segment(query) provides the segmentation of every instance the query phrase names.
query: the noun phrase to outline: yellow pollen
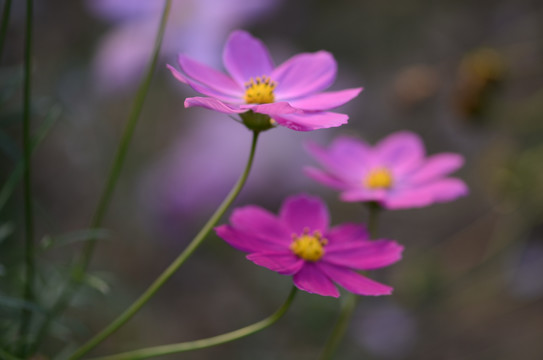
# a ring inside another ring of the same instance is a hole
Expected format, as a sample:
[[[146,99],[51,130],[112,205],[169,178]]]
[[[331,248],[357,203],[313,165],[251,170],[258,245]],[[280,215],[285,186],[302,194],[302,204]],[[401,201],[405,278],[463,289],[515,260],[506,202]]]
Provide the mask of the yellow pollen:
[[[393,178],[391,173],[388,169],[384,168],[378,168],[370,171],[366,178],[364,179],[364,183],[368,188],[373,189],[387,189],[393,186]]]
[[[327,240],[323,238],[319,231],[315,231],[312,236],[308,234],[308,231],[304,231],[304,234],[300,236],[293,234],[293,241],[290,247],[293,252],[299,257],[305,260],[313,262],[317,261],[323,256],[325,252],[324,247],[327,243]]]
[[[277,84],[271,80],[268,76],[264,76],[260,77],[256,77],[256,79],[251,78],[250,81],[245,84],[246,91],[244,97],[247,104],[258,104],[273,103],[275,99],[273,92]]]

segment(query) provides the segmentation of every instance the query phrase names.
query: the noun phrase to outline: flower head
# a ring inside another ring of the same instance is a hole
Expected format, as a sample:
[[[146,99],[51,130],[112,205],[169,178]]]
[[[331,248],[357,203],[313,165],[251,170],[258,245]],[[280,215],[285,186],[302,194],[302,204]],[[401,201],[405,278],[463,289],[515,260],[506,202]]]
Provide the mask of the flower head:
[[[307,175],[321,183],[341,191],[341,200],[353,202],[376,202],[389,209],[397,209],[427,206],[434,203],[451,201],[468,193],[468,188],[462,180],[445,176],[461,167],[464,161],[462,155],[451,153],[442,153],[425,158],[423,142],[416,134],[409,132],[397,132],[387,137],[373,147],[360,140],[346,137],[339,137],[326,149],[314,144],[309,144],[307,148],[309,152],[322,166],[323,170],[311,167],[305,169]]]
[[[336,75],[337,65],[332,55],[325,51],[298,54],[280,65],[275,67],[268,51],[264,44],[245,31],[237,30],[230,35],[226,43],[223,54],[223,61],[228,75],[195,61],[184,55],[177,57],[181,72],[168,65],[174,77],[207,97],[194,97],[185,99],[185,107],[198,106],[229,114],[247,114],[252,112],[266,115],[268,120],[298,131],[306,131],[339,126],[347,122],[348,115],[326,111],[344,104],[359,94],[362,88],[355,88],[330,92],[321,92],[332,84]]]
[[[381,268],[397,262],[401,257],[403,247],[394,241],[384,240],[369,241],[366,229],[363,225],[347,224],[330,227],[327,207],[319,198],[306,195],[298,195],[286,199],[277,216],[257,206],[246,206],[235,210],[230,218],[230,225],[223,225],[216,228],[217,234],[235,248],[248,253],[247,258],[256,264],[285,275],[292,275],[295,286],[302,290],[320,295],[338,297],[339,293],[334,282],[351,292],[362,295],[391,295],[392,288],[369,279],[359,274],[354,270],[367,270]]]

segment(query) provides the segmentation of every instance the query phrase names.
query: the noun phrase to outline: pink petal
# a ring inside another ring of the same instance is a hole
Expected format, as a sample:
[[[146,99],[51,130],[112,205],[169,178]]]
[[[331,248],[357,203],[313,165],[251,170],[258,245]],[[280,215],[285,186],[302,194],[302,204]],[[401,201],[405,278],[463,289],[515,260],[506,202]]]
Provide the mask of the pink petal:
[[[328,186],[335,189],[342,190],[347,189],[352,186],[340,179],[334,177],[330,174],[319,169],[308,167],[304,168],[304,173],[309,177],[324,185]]]
[[[298,131],[310,131],[324,128],[337,127],[347,123],[348,117],[347,115],[333,112],[318,112],[314,113],[303,113],[299,114],[295,113],[289,114],[282,114],[273,118],[283,126]]]
[[[349,223],[344,223],[344,224],[333,227],[324,235],[328,241],[330,245],[341,243],[352,242],[365,241],[369,240],[369,235],[368,231],[366,227],[362,225]]]
[[[380,141],[376,146],[375,153],[379,160],[379,161],[383,166],[392,167],[395,174],[404,174],[420,164],[423,159],[425,153],[424,146],[419,136],[413,133],[405,131],[397,132]]]
[[[355,88],[353,89],[348,89],[340,91],[320,93],[289,101],[292,106],[304,110],[316,111],[328,110],[343,105],[358,95],[362,90],[362,88]]]
[[[282,244],[286,248],[290,247],[292,231],[288,226],[288,225],[271,213],[264,209],[256,206],[249,205],[235,209],[230,217],[230,223],[237,229],[253,235],[256,237],[262,238]]]
[[[290,230],[296,234],[302,234],[307,227],[310,232],[317,230],[323,233],[328,229],[329,223],[329,215],[327,207],[321,199],[316,197],[303,194],[289,197],[283,202],[279,214],[281,221],[289,226]]]
[[[258,237],[257,235],[238,230],[231,226],[227,225],[222,225],[215,228],[217,235],[233,247],[241,251],[250,253],[268,251],[291,251],[285,245],[274,241],[268,241],[268,239]]]
[[[195,61],[184,55],[179,55],[178,62],[181,68],[188,76],[204,85],[217,91],[236,98],[242,98],[244,93],[244,89],[232,79],[223,73],[208,66]]]
[[[244,87],[246,82],[253,78],[260,77],[264,75],[268,76],[272,73],[273,67],[273,63],[266,47],[263,43],[246,32],[241,30],[238,30],[231,33],[226,43],[223,55],[223,61],[226,68],[230,74],[239,85]]]
[[[301,270],[294,275],[293,280],[296,287],[307,292],[326,296],[339,297],[339,292],[331,280],[318,269],[313,263],[305,262],[305,263]]]
[[[312,143],[306,143],[305,147],[308,153],[314,157],[333,177],[337,177],[355,186],[362,185],[362,181],[370,167],[372,158],[371,153],[371,148],[364,142],[360,140],[343,136],[335,139],[327,149]]]
[[[220,100],[215,98],[199,97],[192,97],[185,100],[184,105],[186,108],[193,107],[203,107],[212,110],[228,114],[233,114],[242,113],[247,110],[240,109],[238,105],[226,103]]]
[[[200,93],[220,100],[229,103],[237,104],[241,104],[242,102],[241,98],[237,98],[227,95],[222,92],[218,91],[191,79],[175,69],[171,66],[167,64],[167,67],[172,73],[175,78],[183,83],[187,84],[191,87],[196,91]]]
[[[297,109],[293,107],[287,102],[274,102],[276,103],[260,104],[253,104],[241,105],[240,108],[247,110],[252,110],[255,112],[264,114],[268,115],[272,117],[279,115],[295,113],[302,113],[302,111]]]
[[[329,87],[335,79],[337,69],[337,65],[335,60],[331,54],[325,51],[320,51],[315,53],[305,53],[299,54],[291,58],[279,66],[272,72],[271,77],[277,84],[275,95],[278,100],[292,100],[321,91]]]
[[[415,171],[409,178],[409,183],[424,183],[442,176],[445,176],[461,167],[464,163],[464,159],[461,155],[453,153],[441,153],[427,158],[421,168]]]
[[[388,295],[392,293],[393,289],[392,287],[382,284],[367,278],[349,269],[329,264],[320,261],[318,264],[319,269],[327,275],[331,279],[339,285],[351,292],[356,294],[369,296]]]
[[[369,270],[384,267],[393,264],[401,259],[404,247],[394,241],[388,240],[377,240],[375,241],[355,241],[338,243],[330,241],[330,244],[325,249],[325,254],[321,261],[341,266],[363,270]]]
[[[412,189],[407,188],[396,194],[390,196],[383,204],[387,209],[401,209],[421,207],[427,206],[439,202],[446,202],[454,200],[459,197],[467,195],[469,191],[465,183],[459,179],[453,178],[446,178]]]
[[[299,258],[291,252],[263,252],[259,253],[255,253],[247,255],[247,258],[256,264],[267,268],[271,270],[279,273],[285,275],[291,275],[297,273],[301,269],[304,264],[304,260]]]

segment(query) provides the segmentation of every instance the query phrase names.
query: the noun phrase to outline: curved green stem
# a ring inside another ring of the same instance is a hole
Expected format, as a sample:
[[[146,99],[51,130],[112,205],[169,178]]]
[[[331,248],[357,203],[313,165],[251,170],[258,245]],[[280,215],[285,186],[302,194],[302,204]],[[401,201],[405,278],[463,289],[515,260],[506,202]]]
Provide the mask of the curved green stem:
[[[92,349],[117,330],[131,318],[148,301],[191,255],[197,249],[237,196],[245,183],[253,163],[259,132],[253,132],[253,138],[249,158],[247,164],[243,173],[233,188],[215,212],[188,246],[133,304],[108,326],[76,351],[69,359],[72,360],[78,359]]]
[[[201,349],[215,346],[246,337],[262,330],[272,325],[282,317],[291,305],[297,291],[297,288],[293,286],[292,289],[283,305],[274,313],[268,317],[258,322],[228,333],[204,339],[167,345],[146,348],[108,356],[95,358],[90,360],[129,360],[145,359],[153,357]]]
[[[104,189],[101,196],[91,223],[91,229],[99,228],[107,211],[131,141],[145,101],[157,63],[163,38],[171,7],[172,0],[166,0],[159,27],[155,41],[151,59],[142,82],[136,94],[132,108],[120,142]],[[51,308],[48,315],[44,320],[38,331],[32,346],[34,350],[37,348],[45,336],[52,320],[66,308],[77,291],[83,280],[87,269],[92,257],[97,239],[92,237],[85,245],[82,251],[80,259],[76,263],[70,281]]]
[[[338,319],[325,345],[323,352],[321,356],[321,360],[325,360],[332,359],[337,348],[341,342],[350,322],[350,321],[360,297],[352,293],[347,293],[345,299],[342,305]],[[368,228],[370,235],[370,239],[375,239],[377,232],[378,218],[380,207],[377,203],[371,202],[367,204],[369,209]]]
[[[25,236],[25,275],[24,300],[28,302],[33,302],[35,296],[34,291],[35,264],[34,234],[32,200],[31,177],[31,146],[32,148],[30,133],[31,107],[31,70],[33,18],[33,0],[27,0],[26,11],[26,26],[24,56],[24,73],[23,96],[23,165],[23,186],[24,208]],[[29,309],[24,309],[21,315],[21,322],[20,333],[22,341],[21,351],[23,356],[26,356],[28,331],[32,318],[32,313]]]
[[[3,50],[6,36],[8,27],[10,14],[11,10],[11,6],[12,0],[5,0],[1,23],[0,28],[0,61],[1,59],[3,54]]]

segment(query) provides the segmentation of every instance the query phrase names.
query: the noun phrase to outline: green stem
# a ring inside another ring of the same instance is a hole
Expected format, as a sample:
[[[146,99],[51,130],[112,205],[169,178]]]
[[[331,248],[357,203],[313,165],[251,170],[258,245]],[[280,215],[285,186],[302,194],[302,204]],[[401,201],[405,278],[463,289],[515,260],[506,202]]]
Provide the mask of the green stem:
[[[376,236],[377,236],[378,222],[379,214],[381,209],[380,205],[376,202],[371,202],[367,204],[369,212],[368,219],[368,231],[370,235],[370,240],[375,240]]]
[[[262,330],[272,325],[283,316],[290,306],[295,296],[297,288],[293,286],[291,291],[283,305],[273,314],[266,318],[258,322],[231,332],[216,336],[204,339],[167,345],[146,348],[108,356],[95,358],[90,360],[129,360],[145,359],[153,357],[201,349],[215,346],[246,337]]]
[[[259,132],[255,131],[253,134],[253,138],[249,158],[247,164],[243,173],[233,188],[215,212],[188,246],[152,284],[148,288],[135,302],[109,325],[93,338],[77,350],[69,359],[72,360],[78,359],[92,349],[117,330],[139,311],[162,286],[178,269],[200,245],[228,208],[239,193],[245,183],[252,166]]]
[[[3,50],[6,36],[8,27],[12,0],[5,0],[1,23],[0,28],[0,61],[1,59],[3,54]]]
[[[325,360],[332,359],[337,349],[341,342],[350,322],[353,313],[360,298],[356,295],[352,293],[348,293],[345,297],[338,319],[325,345],[323,352],[321,356],[321,360]],[[367,204],[369,209],[368,228],[370,239],[375,239],[377,234],[378,217],[380,209],[380,207],[377,203],[371,202]]]
[[[171,7],[172,0],[166,0],[159,27],[155,41],[151,59],[142,82],[136,94],[133,105],[110,171],[107,182],[101,196],[91,223],[91,229],[95,229],[100,227],[108,208],[124,162],[125,158],[145,101],[157,63],[164,34]],[[72,298],[78,290],[84,278],[86,271],[91,260],[97,239],[92,237],[85,245],[81,254],[80,260],[77,261],[69,283],[61,293],[59,297],[52,307],[37,333],[33,346],[34,351],[37,348],[47,333],[49,327],[52,320],[68,306]]]
[[[31,140],[30,135],[31,101],[31,68],[32,46],[32,30],[33,0],[27,0],[26,17],[26,26],[24,56],[24,73],[23,96],[23,156],[24,160],[23,181],[24,212],[25,232],[25,275],[24,300],[30,303],[34,301],[35,256],[34,241],[33,243],[34,234],[31,183]],[[21,321],[20,334],[22,342],[21,353],[26,356],[27,340],[27,335],[32,318],[32,313],[29,309],[24,309],[21,316]]]

